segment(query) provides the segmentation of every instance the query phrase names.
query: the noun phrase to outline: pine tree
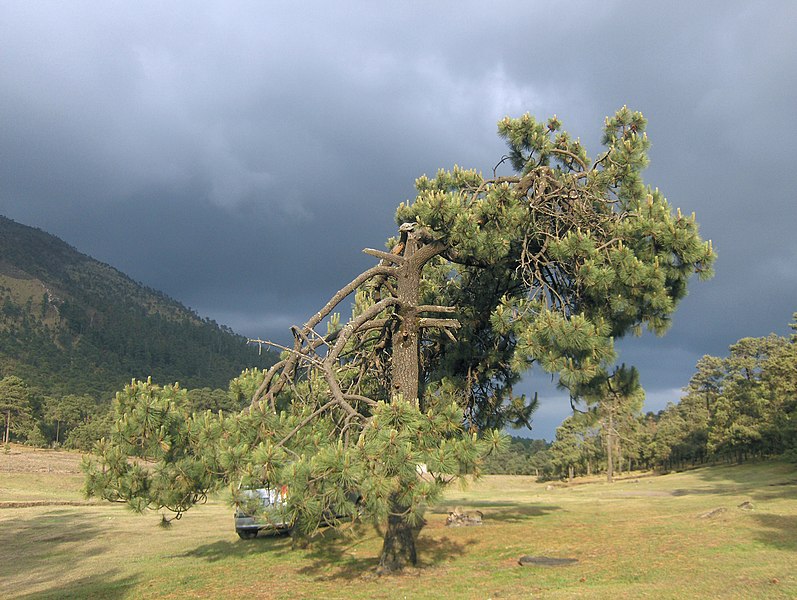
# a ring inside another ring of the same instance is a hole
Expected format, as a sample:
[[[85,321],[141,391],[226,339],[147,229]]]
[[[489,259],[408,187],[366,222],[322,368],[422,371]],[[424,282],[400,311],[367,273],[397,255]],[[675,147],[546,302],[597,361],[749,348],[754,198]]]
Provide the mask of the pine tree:
[[[18,430],[31,418],[30,393],[27,385],[20,377],[10,375],[0,379],[0,413],[3,417],[4,427],[3,443],[8,444],[11,438],[11,432]]]
[[[764,367],[766,379],[777,405],[771,425],[771,434],[773,438],[778,440],[782,449],[789,451],[797,457],[797,313],[794,313],[793,318],[795,322],[790,325],[793,333],[783,344],[772,350]]]
[[[622,456],[621,447],[624,442],[633,445],[631,432],[635,430],[636,422],[644,402],[645,393],[639,382],[639,374],[635,367],[627,368],[624,363],[610,374],[601,372],[587,382],[574,386],[570,389],[571,397],[575,400],[584,400],[592,415],[598,423],[605,445],[607,468],[606,467],[607,482],[613,483],[616,460]]]
[[[560,475],[567,477],[571,482],[577,473],[578,468],[584,465],[587,461],[587,446],[589,446],[589,429],[590,421],[581,415],[573,415],[566,418],[556,430],[555,439],[549,451],[553,465]]]
[[[387,525],[379,569],[388,572],[416,562],[415,538],[423,521],[423,507],[436,499],[446,483],[465,473],[478,474],[482,457],[505,443],[496,429],[508,424],[529,425],[537,400],[512,393],[519,376],[535,364],[569,386],[584,384],[602,373],[614,358],[613,339],[644,327],[663,333],[692,273],[709,277],[714,256],[711,245],[700,240],[695,219],[673,211],[661,193],[642,184],[648,146],[643,115],[623,108],[605,122],[603,154],[591,161],[581,143],[563,131],[556,117],[543,123],[528,116],[502,120],[497,128],[510,147],[491,178],[458,167],[416,180],[417,196],[397,209],[398,236],[388,243],[389,252],[365,249],[381,262],[345,285],[303,326],[293,328],[294,344],[270,370],[260,373],[249,410],[236,418],[193,417],[188,428],[169,433],[172,421],[164,422],[164,434],[141,436],[143,422],[129,420],[139,404],[122,402],[117,438],[101,449],[98,467],[89,469],[93,492],[119,498],[151,497],[142,480],[131,494],[127,479],[100,480],[112,464],[126,470],[116,458],[134,449],[151,449],[168,470],[169,460],[184,460],[177,450],[160,452],[150,440],[159,439],[170,448],[193,449],[194,437],[204,440],[202,454],[190,459],[229,482],[290,484],[299,493],[291,494],[291,511],[302,529],[311,533],[326,510],[355,493],[362,499],[362,517]],[[340,324],[340,305],[354,295],[352,318]],[[193,495],[206,493],[206,481],[197,474]],[[178,506],[183,511],[193,498],[186,488]],[[426,463],[429,475],[420,477],[415,466]],[[149,402],[147,393],[134,395],[143,406]],[[149,503],[163,506],[168,494]],[[511,168],[510,174],[498,175],[498,168]]]
[[[730,347],[730,355],[724,361],[725,373],[721,393],[718,397],[710,420],[707,446],[712,453],[735,457],[740,462],[749,454],[771,454],[780,444],[772,438],[773,424],[781,417],[780,404],[772,386],[767,380],[765,366],[773,354],[777,354],[787,341],[771,333],[766,338],[742,338]]]

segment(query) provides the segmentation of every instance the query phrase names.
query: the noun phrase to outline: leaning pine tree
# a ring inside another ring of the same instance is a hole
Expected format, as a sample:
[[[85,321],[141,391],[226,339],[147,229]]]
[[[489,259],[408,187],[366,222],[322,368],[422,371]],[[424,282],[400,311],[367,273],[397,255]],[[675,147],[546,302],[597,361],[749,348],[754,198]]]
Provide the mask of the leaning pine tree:
[[[693,272],[709,278],[714,257],[711,246],[700,239],[695,217],[674,213],[662,195],[641,182],[649,144],[642,115],[624,108],[606,121],[602,154],[591,160],[579,142],[562,131],[556,118],[540,123],[528,115],[499,122],[499,134],[510,146],[499,166],[510,165],[512,173],[485,178],[478,172],[457,168],[417,179],[417,197],[397,208],[398,236],[388,243],[389,252],[365,249],[380,262],[340,289],[304,326],[292,328],[294,343],[268,372],[246,372],[233,387],[253,389],[251,406],[240,415],[185,415],[179,390],[137,383],[121,395],[116,433],[97,447],[97,457],[87,464],[87,492],[143,507],[171,508],[179,514],[224,482],[235,488],[273,483],[290,485],[289,509],[299,529],[311,534],[330,514],[351,514],[385,528],[379,570],[390,573],[416,561],[415,542],[425,507],[439,498],[446,483],[465,474],[478,474],[482,457],[504,441],[498,430],[507,425],[528,426],[537,401],[513,394],[513,384],[535,363],[570,388],[590,381],[614,361],[613,339],[644,327],[663,334]],[[341,325],[340,304],[353,297],[352,317]],[[151,461],[149,469],[125,459],[132,454]],[[346,527],[351,518],[333,524]],[[351,499],[361,499],[356,511]]]

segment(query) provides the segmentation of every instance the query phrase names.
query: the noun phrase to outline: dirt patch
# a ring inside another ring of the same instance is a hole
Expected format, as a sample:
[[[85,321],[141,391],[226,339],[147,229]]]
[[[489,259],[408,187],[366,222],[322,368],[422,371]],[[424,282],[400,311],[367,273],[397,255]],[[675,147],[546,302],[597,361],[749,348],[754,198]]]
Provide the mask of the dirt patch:
[[[669,497],[677,495],[669,491],[647,490],[634,490],[632,491],[617,491],[611,492],[612,496],[623,498],[646,497]]]
[[[521,557],[517,562],[522,566],[563,566],[578,563],[578,559],[572,558],[563,558],[540,556],[535,557],[526,555]]]
[[[49,501],[44,500],[40,501],[0,501],[0,509],[23,508],[46,506],[87,506],[96,504],[95,502],[73,501]]]
[[[49,473],[76,474],[80,473],[80,465],[83,455],[77,452],[42,449],[36,449],[24,446],[13,444],[9,452],[5,452],[0,448],[0,472],[15,473]]]

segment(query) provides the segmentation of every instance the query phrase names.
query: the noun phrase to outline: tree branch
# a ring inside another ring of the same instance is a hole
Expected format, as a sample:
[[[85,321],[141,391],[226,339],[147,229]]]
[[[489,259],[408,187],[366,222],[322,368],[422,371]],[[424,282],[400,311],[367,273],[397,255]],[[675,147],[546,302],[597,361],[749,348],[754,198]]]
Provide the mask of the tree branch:
[[[461,327],[461,323],[455,319],[428,318],[422,317],[418,319],[420,327],[430,328],[433,327],[458,329]]]
[[[391,253],[373,249],[367,248],[363,249],[363,253],[379,258],[385,261],[391,262],[395,264],[399,265],[403,264],[406,260],[403,256]]]

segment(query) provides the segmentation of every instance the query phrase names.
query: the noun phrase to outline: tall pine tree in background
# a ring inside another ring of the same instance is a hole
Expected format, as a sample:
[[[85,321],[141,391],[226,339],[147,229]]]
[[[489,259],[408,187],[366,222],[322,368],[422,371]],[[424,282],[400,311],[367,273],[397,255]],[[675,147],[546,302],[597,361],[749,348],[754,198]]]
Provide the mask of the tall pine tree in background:
[[[30,419],[31,414],[30,393],[27,384],[17,376],[10,375],[0,379],[0,413],[3,419],[3,443],[8,444],[14,431],[18,431],[26,425]]]
[[[601,373],[587,382],[573,387],[570,391],[572,398],[584,400],[600,430],[605,448],[607,481],[612,484],[616,463],[622,456],[621,447],[625,443],[632,447],[634,443],[632,433],[644,403],[645,393],[639,382],[639,373],[635,367],[627,367],[623,364],[613,370],[611,374]]]

